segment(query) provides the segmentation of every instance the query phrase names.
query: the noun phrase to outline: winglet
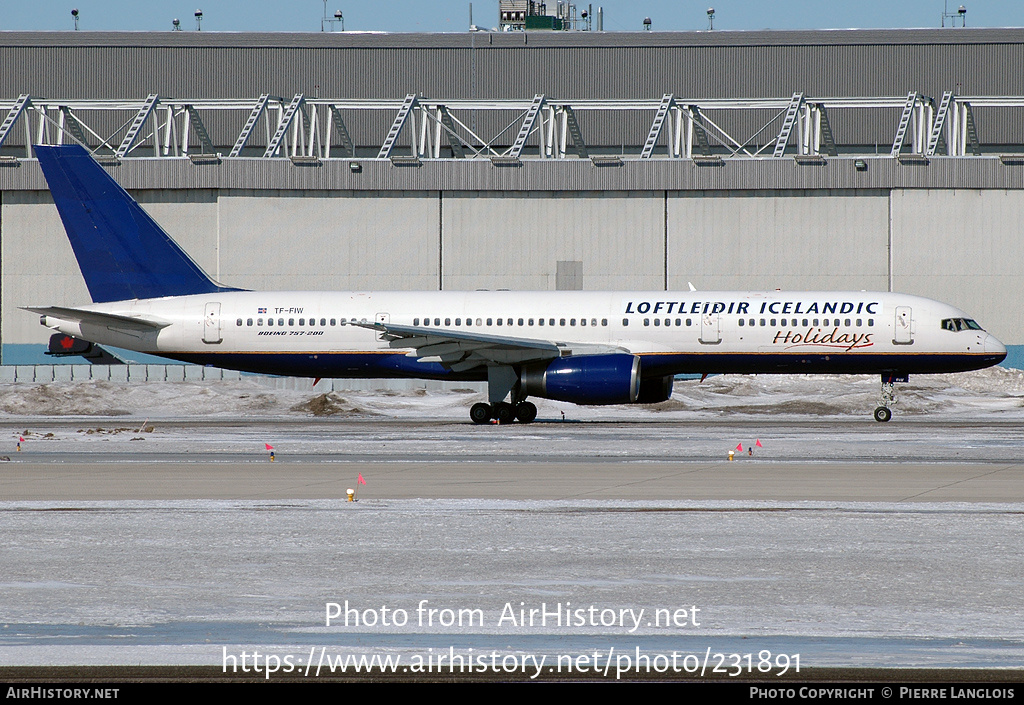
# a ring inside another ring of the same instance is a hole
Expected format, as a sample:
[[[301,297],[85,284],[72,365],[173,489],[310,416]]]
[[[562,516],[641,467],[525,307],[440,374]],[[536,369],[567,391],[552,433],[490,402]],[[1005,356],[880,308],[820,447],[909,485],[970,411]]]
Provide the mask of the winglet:
[[[37,156],[93,301],[104,302],[209,293],[234,290],[216,284],[80,145],[35,146]]]

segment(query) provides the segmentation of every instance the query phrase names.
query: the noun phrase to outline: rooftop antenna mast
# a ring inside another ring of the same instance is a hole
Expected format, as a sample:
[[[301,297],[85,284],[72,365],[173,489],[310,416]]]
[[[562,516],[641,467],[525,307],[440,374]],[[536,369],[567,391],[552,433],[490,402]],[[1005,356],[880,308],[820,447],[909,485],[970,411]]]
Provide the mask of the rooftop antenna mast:
[[[334,32],[336,23],[341,23],[341,31],[345,32],[343,14],[341,10],[336,10],[333,15],[333,17],[328,16],[327,4],[327,0],[323,0],[324,9],[322,18],[321,19],[321,30],[322,32],[326,31],[327,24],[331,26],[329,31]]]
[[[966,27],[966,16],[967,10],[964,5],[960,5],[958,9],[954,12],[950,12],[948,6],[948,0],[944,0],[944,9],[941,20],[941,26],[945,27],[948,18],[951,27],[956,27],[959,21],[959,26]]]
[[[196,31],[201,31],[201,24],[203,16],[203,13],[201,9],[197,9],[194,14],[196,21]]]
[[[707,9],[707,15],[709,24],[708,28],[711,32],[714,28],[713,24],[715,16],[715,10],[712,6]]]
[[[71,14],[74,19],[74,30],[77,31],[79,30],[79,10],[76,8],[71,10]]]

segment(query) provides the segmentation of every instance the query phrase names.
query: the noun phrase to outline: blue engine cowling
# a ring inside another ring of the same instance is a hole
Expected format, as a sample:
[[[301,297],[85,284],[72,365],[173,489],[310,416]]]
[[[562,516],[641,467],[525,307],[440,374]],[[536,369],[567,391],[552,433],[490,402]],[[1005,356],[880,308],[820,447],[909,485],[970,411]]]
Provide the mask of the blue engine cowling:
[[[640,357],[627,354],[606,354],[577,356],[556,359],[549,363],[524,368],[521,373],[522,390],[527,395],[585,405],[620,404],[637,402],[640,391]]]

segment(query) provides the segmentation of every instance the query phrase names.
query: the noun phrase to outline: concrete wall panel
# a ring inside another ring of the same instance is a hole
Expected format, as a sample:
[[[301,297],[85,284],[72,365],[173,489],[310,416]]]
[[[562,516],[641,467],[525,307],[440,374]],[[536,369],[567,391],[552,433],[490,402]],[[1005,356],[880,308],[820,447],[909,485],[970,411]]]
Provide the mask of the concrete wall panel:
[[[1004,342],[1013,345],[1024,344],[1024,312],[1021,305],[1024,288],[1024,192],[1001,190],[898,190],[892,192],[894,289],[941,300],[963,309]]]
[[[672,192],[668,200],[668,287],[685,290],[689,281],[702,290],[762,290],[779,288],[793,290],[886,290],[888,271],[888,199],[883,195],[818,195],[814,192],[767,195],[763,192],[730,191],[726,192]]]
[[[0,282],[0,337],[3,343],[46,343],[51,332],[39,325],[39,315],[18,309],[28,305],[74,305],[91,301],[56,209],[49,192],[27,191],[23,192],[5,192],[0,210],[0,257],[3,267]]]
[[[463,290],[506,288],[520,290],[555,290],[559,262],[582,262],[582,288],[587,290],[662,289],[664,284],[664,196],[656,192],[533,192],[503,193],[457,192],[443,196],[443,289]]]
[[[225,284],[263,290],[436,290],[438,285],[438,250],[439,232],[437,192],[327,192],[323,193],[234,191],[220,195],[221,279]]]

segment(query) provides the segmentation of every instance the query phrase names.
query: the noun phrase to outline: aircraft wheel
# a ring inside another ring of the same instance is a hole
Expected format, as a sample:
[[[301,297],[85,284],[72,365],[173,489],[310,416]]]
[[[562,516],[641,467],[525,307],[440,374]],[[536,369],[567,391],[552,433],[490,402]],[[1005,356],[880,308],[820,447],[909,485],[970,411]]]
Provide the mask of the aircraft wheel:
[[[470,416],[473,422],[477,424],[482,424],[490,422],[492,410],[490,405],[485,403],[477,403],[472,406],[470,410]]]
[[[875,420],[878,422],[887,422],[891,419],[892,415],[892,411],[887,407],[881,406],[876,408],[873,415]]]
[[[523,423],[531,423],[536,419],[538,411],[536,406],[530,402],[526,401],[519,404],[515,407],[515,414],[519,421]]]
[[[515,418],[515,409],[511,404],[504,402],[500,402],[495,404],[494,404],[491,412],[493,417],[501,424],[505,424],[512,423]]]

